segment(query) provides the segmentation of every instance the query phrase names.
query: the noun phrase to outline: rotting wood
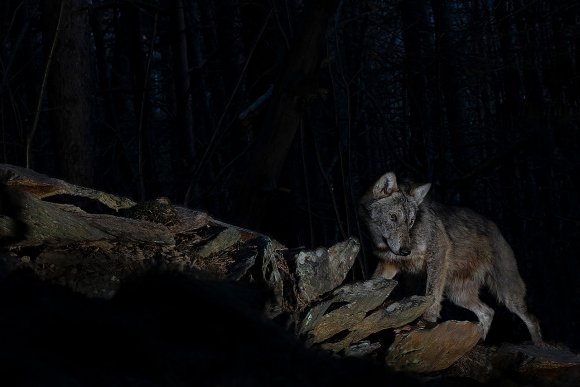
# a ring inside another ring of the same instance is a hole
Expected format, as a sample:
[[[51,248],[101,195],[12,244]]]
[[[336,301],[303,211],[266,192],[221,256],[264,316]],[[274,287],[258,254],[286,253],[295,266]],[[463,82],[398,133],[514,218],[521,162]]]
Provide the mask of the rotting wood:
[[[68,195],[88,198],[99,202],[111,209],[117,210],[134,206],[136,203],[129,199],[69,183],[65,181],[47,176],[36,172],[30,169],[7,164],[0,164],[0,180],[4,181],[8,186],[15,187],[32,195],[40,199],[58,195]]]

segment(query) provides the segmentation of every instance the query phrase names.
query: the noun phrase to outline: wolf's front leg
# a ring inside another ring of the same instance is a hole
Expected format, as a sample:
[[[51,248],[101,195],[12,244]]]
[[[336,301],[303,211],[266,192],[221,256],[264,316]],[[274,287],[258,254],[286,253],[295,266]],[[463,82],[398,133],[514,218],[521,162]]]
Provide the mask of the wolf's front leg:
[[[443,299],[443,293],[445,286],[445,281],[448,269],[448,263],[446,257],[446,252],[436,252],[427,258],[427,274],[426,295],[433,297],[434,302],[424,313],[422,317],[425,321],[432,322],[436,322],[440,316],[442,297]]]
[[[398,270],[396,266],[391,263],[385,261],[381,259],[380,258],[376,269],[372,277],[373,278],[377,278],[381,277],[387,279],[392,279],[397,274]]]

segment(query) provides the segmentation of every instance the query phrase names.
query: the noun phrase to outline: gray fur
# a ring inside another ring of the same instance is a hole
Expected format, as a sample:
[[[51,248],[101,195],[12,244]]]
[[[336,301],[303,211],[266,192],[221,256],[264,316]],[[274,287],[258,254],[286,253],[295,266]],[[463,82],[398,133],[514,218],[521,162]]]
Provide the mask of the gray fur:
[[[397,182],[395,174],[390,172],[381,177],[361,200],[361,213],[368,226],[379,262],[373,277],[381,276],[391,280],[399,271],[416,272],[427,271],[426,294],[434,296],[436,301],[423,315],[424,320],[434,322],[439,318],[443,293],[456,304],[474,312],[484,328],[484,339],[488,332],[495,312],[479,299],[479,289],[485,284],[509,310],[516,314],[525,322],[534,343],[542,343],[541,331],[536,318],[528,312],[524,299],[526,291],[524,283],[518,271],[513,251],[501,234],[494,222],[468,209],[442,205],[426,197],[431,184],[417,185]]]

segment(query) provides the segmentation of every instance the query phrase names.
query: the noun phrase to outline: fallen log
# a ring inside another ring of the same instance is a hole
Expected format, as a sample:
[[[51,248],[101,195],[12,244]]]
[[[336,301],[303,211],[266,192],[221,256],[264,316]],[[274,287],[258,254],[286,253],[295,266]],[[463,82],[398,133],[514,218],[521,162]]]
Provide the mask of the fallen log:
[[[262,313],[269,318],[283,321],[307,346],[348,356],[379,359],[393,369],[419,373],[448,372],[450,376],[469,377],[485,382],[491,371],[502,374],[509,371],[490,365],[502,356],[502,363],[511,364],[509,372],[529,374],[541,369],[568,375],[579,363],[577,357],[552,356],[547,360],[544,352],[537,354],[529,348],[505,348],[491,352],[476,345],[482,334],[480,325],[468,322],[448,321],[427,329],[416,322],[433,301],[430,297],[416,295],[400,299],[390,299],[397,282],[393,280],[379,279],[344,283],[359,251],[359,242],[353,237],[327,248],[295,251],[262,234],[220,221],[203,212],[172,205],[166,198],[137,204],[129,199],[77,186],[15,166],[0,165],[0,177],[8,187],[16,192],[22,203],[21,219],[28,227],[26,238],[11,245],[0,256],[1,275],[23,268],[30,270],[41,280],[65,286],[76,292],[92,298],[109,299],[115,297],[124,282],[152,271],[177,272],[191,277],[247,283],[260,288],[267,299]],[[9,232],[11,220],[0,216],[0,234]],[[523,355],[530,360],[524,363],[517,362]]]

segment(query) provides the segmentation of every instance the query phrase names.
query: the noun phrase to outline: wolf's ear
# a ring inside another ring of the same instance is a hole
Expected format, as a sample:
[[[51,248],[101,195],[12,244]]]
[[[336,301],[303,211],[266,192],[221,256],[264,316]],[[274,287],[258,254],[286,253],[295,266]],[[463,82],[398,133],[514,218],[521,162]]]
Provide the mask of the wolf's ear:
[[[398,190],[397,182],[395,174],[392,172],[388,172],[381,177],[375,184],[373,188],[373,195],[376,196],[385,196],[383,195],[389,196],[394,192]]]
[[[417,205],[421,204],[431,187],[431,183],[428,183],[414,188],[410,191],[410,195],[413,197],[417,204]]]

